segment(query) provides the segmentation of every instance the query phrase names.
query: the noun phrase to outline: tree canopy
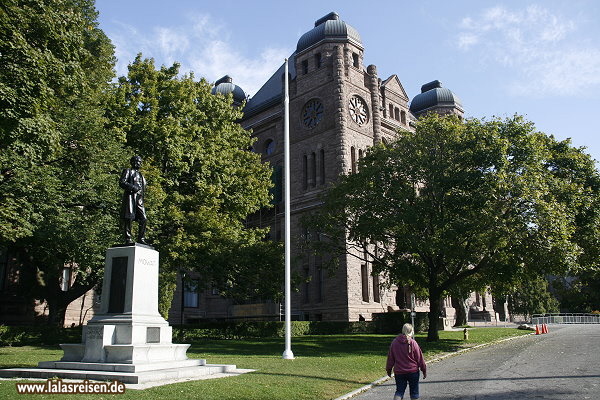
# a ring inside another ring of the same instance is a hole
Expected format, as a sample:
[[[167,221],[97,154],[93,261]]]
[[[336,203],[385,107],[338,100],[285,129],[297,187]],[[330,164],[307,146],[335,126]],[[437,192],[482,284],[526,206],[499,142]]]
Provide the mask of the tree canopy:
[[[475,119],[462,121],[454,117],[430,115],[418,121],[415,132],[401,132],[393,143],[374,146],[360,162],[358,173],[344,176],[325,196],[321,210],[311,221],[312,226],[330,239],[319,244],[360,257],[366,252],[375,273],[386,273],[392,283],[411,286],[415,290],[426,290],[432,310],[439,310],[441,296],[467,285],[483,286],[497,282],[510,283],[521,277],[564,273],[582,266],[582,257],[589,255],[588,265],[596,262],[597,248],[590,244],[598,227],[598,217],[589,209],[597,195],[597,173],[590,158],[580,149],[573,148],[568,141],[559,141],[535,130],[534,125],[520,117],[483,121]],[[437,340],[438,312],[430,312],[429,340]]]
[[[113,183],[116,164],[123,152],[124,137],[117,131],[106,126],[105,112],[114,66],[113,48],[109,40],[97,25],[93,0],[8,0],[0,6],[0,126],[0,242],[20,254],[22,287],[25,295],[49,301],[51,323],[63,324],[65,306],[97,284],[103,265],[103,255],[106,248],[115,243],[116,188]],[[69,291],[61,291],[59,283],[64,265],[71,265],[76,272],[73,284]]]
[[[215,287],[227,296],[241,298],[273,298],[280,292],[279,280],[273,279],[281,270],[281,244],[273,242],[264,242],[265,230],[246,228],[244,221],[247,216],[263,207],[270,206],[271,168],[261,162],[258,154],[248,151],[255,139],[236,122],[242,117],[241,110],[232,106],[232,97],[211,94],[211,85],[203,79],[196,81],[193,75],[179,76],[179,64],[156,69],[152,60],[139,55],[129,67],[128,76],[120,78],[110,118],[114,125],[123,131],[127,139],[127,147],[144,158],[143,171],[148,181],[146,205],[149,223],[148,238],[160,251],[163,271],[172,273],[180,269],[195,271],[201,275],[203,287]]]
[[[280,244],[262,241],[265,232],[244,227],[245,216],[269,204],[270,168],[262,164],[258,155],[248,151],[252,142],[251,136],[237,123],[242,111],[233,107],[230,98],[210,95],[211,85],[204,80],[196,81],[192,75],[179,77],[178,65],[156,69],[152,60],[145,60],[140,56],[131,64],[128,76],[114,82],[114,50],[108,38],[99,28],[93,0],[7,0],[0,4],[0,177],[0,246],[6,246],[19,255],[22,295],[48,301],[51,323],[62,325],[67,304],[101,282],[105,249],[119,242],[118,217],[121,191],[118,185],[119,174],[134,153],[145,158],[142,171],[149,183],[146,203],[149,219],[149,237],[160,252],[163,277],[161,284],[161,310],[165,316],[171,303],[175,272],[180,269],[198,271],[205,286],[213,285],[227,295],[239,298],[276,297],[280,291],[278,275],[282,258]],[[64,266],[70,266],[75,278],[66,292],[60,289]]]

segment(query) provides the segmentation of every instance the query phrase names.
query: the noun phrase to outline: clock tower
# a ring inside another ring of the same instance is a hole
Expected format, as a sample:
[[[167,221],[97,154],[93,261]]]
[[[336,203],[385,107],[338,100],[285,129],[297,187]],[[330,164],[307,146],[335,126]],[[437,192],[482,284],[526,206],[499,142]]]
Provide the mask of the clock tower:
[[[351,321],[370,320],[373,314],[406,308],[408,292],[403,288],[383,289],[384,278],[374,274],[370,260],[360,254],[340,256],[336,271],[326,271],[325,267],[331,256],[308,254],[300,244],[307,240],[320,240],[318,233],[306,231],[301,220],[321,206],[320,196],[340,175],[358,172],[358,161],[372,145],[391,140],[400,132],[413,129],[411,123],[415,118],[408,105],[409,99],[398,77],[393,75],[383,81],[379,77],[375,65],[363,65],[364,47],[358,31],[333,12],[317,20],[313,28],[300,37],[294,52],[289,58],[290,164],[292,263],[292,272],[302,278],[298,291],[292,298],[293,319],[308,320]],[[283,64],[246,103],[241,123],[244,128],[252,130],[256,141],[252,150],[261,154],[262,160],[272,165],[274,185],[274,207],[257,213],[248,219],[249,226],[270,227],[270,240],[280,240],[283,236],[284,211],[282,202],[284,69]],[[427,111],[439,108],[429,106],[429,102],[438,101],[432,94],[427,94]],[[264,316],[279,312],[268,309],[268,303],[260,312]],[[234,86],[229,78],[226,89],[231,91]],[[220,317],[213,311],[211,317]],[[236,314],[228,311],[227,317]]]

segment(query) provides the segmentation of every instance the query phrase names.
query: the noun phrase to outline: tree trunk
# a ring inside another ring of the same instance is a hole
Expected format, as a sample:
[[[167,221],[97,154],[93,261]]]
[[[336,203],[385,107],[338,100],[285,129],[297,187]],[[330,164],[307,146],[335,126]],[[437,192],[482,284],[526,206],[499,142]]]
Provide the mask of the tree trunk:
[[[63,303],[65,302],[58,299],[55,299],[55,301],[48,300],[48,308],[49,312],[48,317],[48,325],[53,326],[60,327],[64,327],[66,310],[69,303],[65,304]]]
[[[452,301],[452,306],[455,308],[456,314],[455,328],[457,326],[467,325],[467,315],[468,315],[467,311],[468,309],[466,299],[462,298],[462,296],[458,295],[454,295],[451,297]]]
[[[438,329],[439,317],[439,313],[441,301],[440,295],[430,289],[430,294],[429,299],[430,305],[429,318],[429,325],[428,332],[427,341],[438,341],[439,339]]]
[[[48,320],[48,325],[51,325],[64,328],[66,311],[69,305],[75,300],[93,288],[94,284],[87,284],[83,285],[75,284],[66,291],[62,291],[57,283],[56,288],[53,292],[48,294],[47,299],[49,313]]]

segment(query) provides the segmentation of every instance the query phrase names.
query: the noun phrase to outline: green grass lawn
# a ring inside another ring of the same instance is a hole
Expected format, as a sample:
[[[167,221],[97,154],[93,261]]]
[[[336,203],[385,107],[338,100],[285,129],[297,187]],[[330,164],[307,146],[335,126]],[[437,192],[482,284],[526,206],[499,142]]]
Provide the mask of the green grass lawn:
[[[296,358],[292,360],[284,360],[280,357],[284,349],[284,339],[208,340],[194,343],[188,352],[189,358],[206,358],[208,363],[225,364],[235,364],[240,368],[253,369],[257,372],[226,378],[180,383],[142,390],[128,390],[122,395],[16,395],[15,381],[0,380],[0,399],[25,398],[32,397],[36,399],[132,399],[172,399],[176,400],[193,399],[333,399],[384,376],[387,350],[394,336],[390,335],[330,335],[326,336],[305,336],[292,338],[292,349]],[[462,332],[440,332],[441,341],[434,343],[425,342],[425,334],[416,336],[423,349],[426,359],[430,359],[442,353],[454,352],[462,348],[493,341],[506,337],[522,335],[530,332],[504,328],[481,328],[470,330],[470,341],[462,341]],[[59,360],[63,352],[57,347],[4,347],[0,348],[0,368],[36,366],[38,361]]]

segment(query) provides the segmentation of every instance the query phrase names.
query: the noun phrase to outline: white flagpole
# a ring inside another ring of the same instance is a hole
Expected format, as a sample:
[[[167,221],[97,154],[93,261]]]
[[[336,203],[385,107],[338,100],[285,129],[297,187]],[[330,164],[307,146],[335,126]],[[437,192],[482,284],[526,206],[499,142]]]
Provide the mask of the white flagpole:
[[[284,198],[285,218],[284,228],[285,236],[284,242],[285,250],[285,350],[283,353],[283,359],[295,359],[291,348],[291,301],[290,297],[291,293],[291,265],[290,267],[291,259],[290,221],[290,156],[289,151],[290,147],[289,142],[289,93],[288,70],[288,60],[286,57],[284,71],[285,75],[284,98],[284,184],[285,200]]]

